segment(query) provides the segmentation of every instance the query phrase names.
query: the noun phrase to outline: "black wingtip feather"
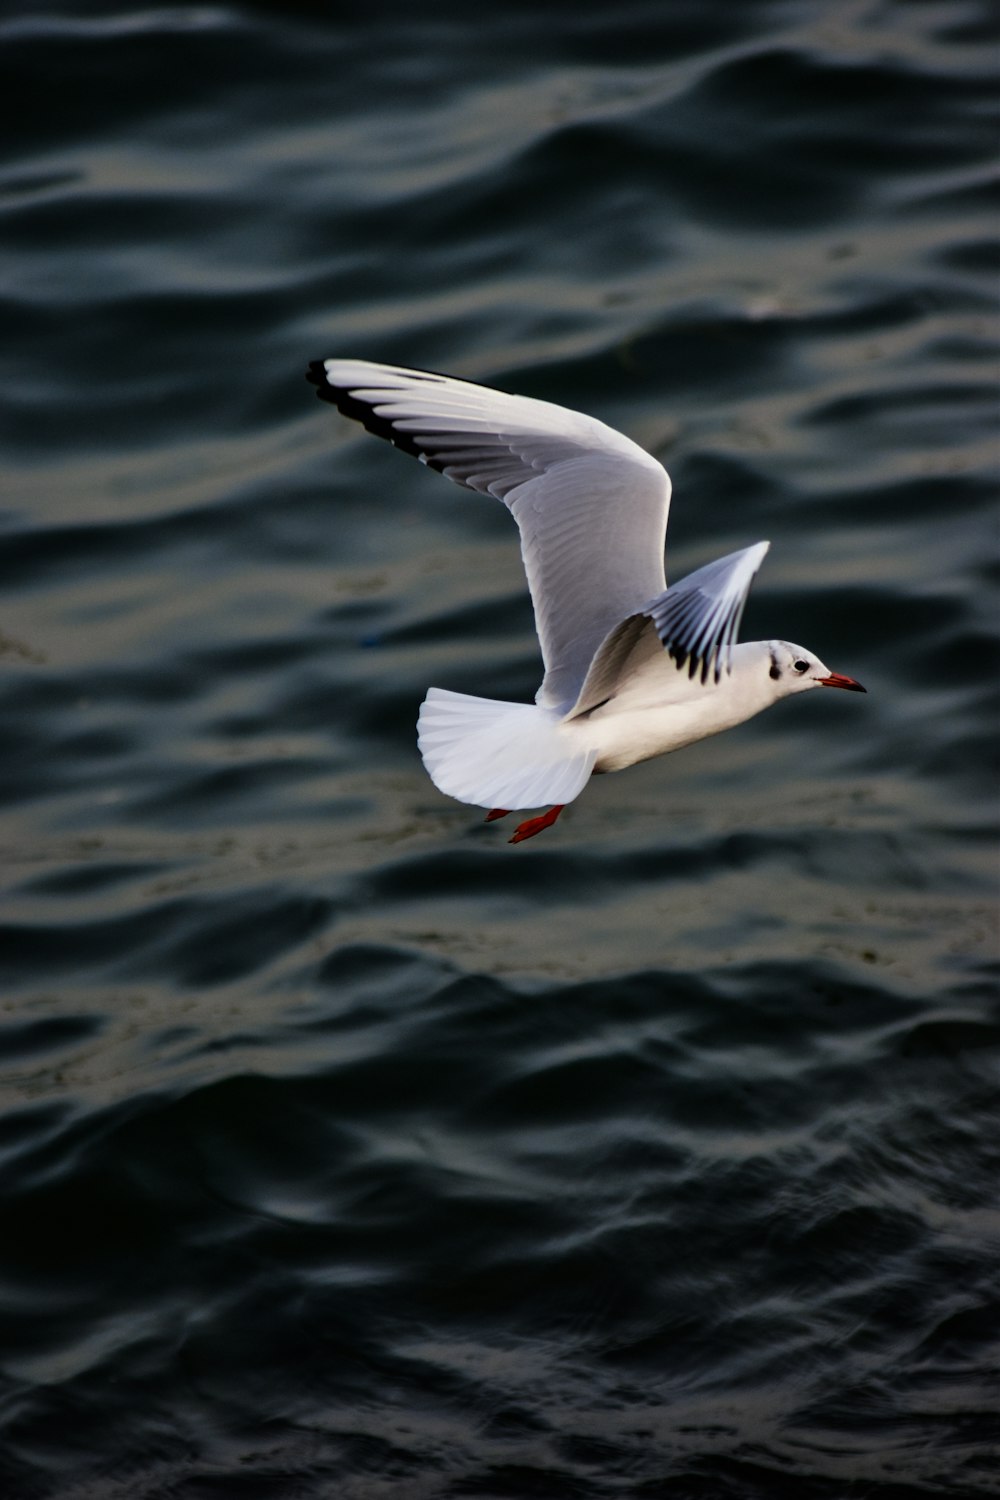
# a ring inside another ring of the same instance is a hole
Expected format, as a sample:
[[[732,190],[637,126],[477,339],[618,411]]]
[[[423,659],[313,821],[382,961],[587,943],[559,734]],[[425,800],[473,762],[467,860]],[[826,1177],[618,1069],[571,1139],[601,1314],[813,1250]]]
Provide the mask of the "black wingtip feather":
[[[685,647],[664,643],[668,656],[672,659],[679,671],[687,670],[689,678],[693,680],[699,674],[702,684],[706,684],[710,674],[717,685],[720,681],[722,674],[722,664],[717,650],[712,650],[705,656],[690,652]]]
[[[309,364],[305,377],[308,381],[318,388],[317,393],[318,398],[335,404],[335,399],[327,381],[324,362],[320,360],[313,360]]]
[[[441,467],[426,456],[411,434],[396,429],[391,422],[374,411],[369,404],[356,399],[348,388],[333,385],[329,379],[324,360],[314,360],[309,363],[305,378],[316,387],[318,398],[334,406],[345,416],[360,423],[368,432],[390,442],[394,446],[412,456],[422,459],[432,467],[437,468]]]

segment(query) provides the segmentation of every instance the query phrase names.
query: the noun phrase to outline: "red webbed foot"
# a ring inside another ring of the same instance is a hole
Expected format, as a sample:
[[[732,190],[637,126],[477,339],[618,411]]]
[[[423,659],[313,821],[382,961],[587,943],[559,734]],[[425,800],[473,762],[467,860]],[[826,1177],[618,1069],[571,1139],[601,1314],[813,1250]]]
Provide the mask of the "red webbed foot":
[[[487,812],[485,822],[489,823],[509,815],[509,810],[499,808],[495,808]]]
[[[517,843],[534,836],[554,824],[566,804],[553,805],[545,814],[526,820],[519,825],[509,842]]]

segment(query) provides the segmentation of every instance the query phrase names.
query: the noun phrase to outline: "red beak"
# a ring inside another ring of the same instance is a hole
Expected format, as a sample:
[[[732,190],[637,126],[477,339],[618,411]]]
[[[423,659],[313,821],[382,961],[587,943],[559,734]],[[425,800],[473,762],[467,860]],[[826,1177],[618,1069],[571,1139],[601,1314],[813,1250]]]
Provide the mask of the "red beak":
[[[831,673],[826,677],[818,679],[821,685],[858,692],[865,693],[866,689],[856,680],[846,675],[835,673]]]

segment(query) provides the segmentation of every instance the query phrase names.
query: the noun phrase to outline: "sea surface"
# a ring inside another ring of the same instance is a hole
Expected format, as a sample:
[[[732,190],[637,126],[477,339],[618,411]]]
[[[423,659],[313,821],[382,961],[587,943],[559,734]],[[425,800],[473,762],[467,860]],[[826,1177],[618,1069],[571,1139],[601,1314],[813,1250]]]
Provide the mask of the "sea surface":
[[[0,583],[0,1495],[6,1500],[892,1500],[1000,1495],[1000,1014],[997,985],[997,25],[982,0],[498,0],[495,5],[34,3],[0,17],[0,421],[4,450]],[[303,377],[308,360],[339,353],[440,369],[593,413],[661,458],[675,482],[667,577],[769,537],[742,635],[800,641],[869,692],[808,694],[696,748],[594,782],[553,829],[524,845],[434,790],[415,751],[415,713],[429,684],[530,702],[541,671],[514,527],[503,507],[451,486],[318,403]]]

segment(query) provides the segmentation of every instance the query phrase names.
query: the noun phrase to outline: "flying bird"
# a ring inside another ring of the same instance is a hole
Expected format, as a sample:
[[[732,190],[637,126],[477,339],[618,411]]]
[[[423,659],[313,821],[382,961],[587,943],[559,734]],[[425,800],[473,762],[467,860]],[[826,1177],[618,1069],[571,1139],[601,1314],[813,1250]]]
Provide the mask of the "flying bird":
[[[618,771],[740,724],[784,697],[822,687],[866,691],[854,678],[830,671],[812,652],[784,640],[736,642],[750,586],[770,545],[766,540],[732,553],[666,587],[664,549],[672,482],[660,463],[624,435],[595,419],[553,404],[435,373],[360,360],[330,358],[311,362],[307,376],[320,398],[457,484],[503,501],[517,523],[545,672],[533,704],[504,702],[430,687],[419,712],[418,744],[427,772],[440,791],[462,802],[487,808],[489,822],[514,810],[549,809],[519,823],[510,842],[519,843],[552,825],[594,773]]]

